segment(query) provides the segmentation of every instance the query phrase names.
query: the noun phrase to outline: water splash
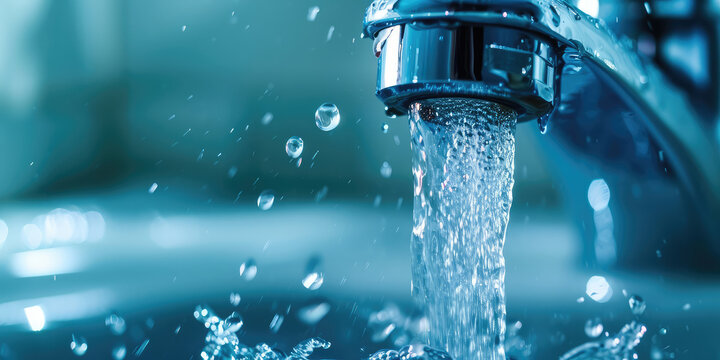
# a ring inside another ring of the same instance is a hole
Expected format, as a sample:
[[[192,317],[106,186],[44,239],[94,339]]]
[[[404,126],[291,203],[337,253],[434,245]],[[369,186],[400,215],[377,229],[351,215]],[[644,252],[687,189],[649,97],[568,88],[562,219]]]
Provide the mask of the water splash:
[[[614,336],[609,337],[596,341],[586,343],[575,348],[560,357],[560,360],[614,360],[637,359],[634,349],[640,342],[647,330],[644,324],[634,321],[626,325]]]
[[[306,360],[317,349],[328,349],[332,343],[320,338],[311,338],[303,341],[294,347],[289,355],[284,355],[281,351],[271,348],[267,343],[261,343],[251,347],[241,343],[236,333],[243,325],[242,317],[234,312],[224,320],[220,320],[210,307],[203,305],[198,305],[195,310],[193,316],[209,330],[205,340],[205,346],[199,355],[205,360]]]
[[[459,99],[434,99],[413,104],[410,109],[410,123],[412,139],[415,206],[412,244],[413,282],[413,294],[425,306],[429,322],[428,340],[431,346],[445,349],[458,359],[506,359],[503,344],[505,333],[505,297],[504,288],[505,266],[502,252],[512,197],[515,140],[514,134],[517,115],[514,111],[501,105],[479,100]]]
[[[410,346],[406,346],[398,350],[384,350],[377,352],[371,356],[368,360],[452,360],[449,354],[443,351],[432,348],[428,346],[422,346],[416,347]]]

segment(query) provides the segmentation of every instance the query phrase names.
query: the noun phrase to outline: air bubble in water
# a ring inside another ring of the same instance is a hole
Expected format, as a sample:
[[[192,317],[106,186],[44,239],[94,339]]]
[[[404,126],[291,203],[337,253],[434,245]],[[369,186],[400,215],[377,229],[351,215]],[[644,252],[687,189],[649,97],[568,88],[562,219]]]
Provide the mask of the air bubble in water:
[[[318,128],[324,131],[330,131],[334,129],[339,125],[340,119],[340,114],[338,109],[336,105],[328,103],[324,103],[318,107],[315,114],[315,118],[316,124]]]
[[[78,356],[83,356],[86,352],[88,348],[88,345],[86,339],[80,336],[73,334],[72,337],[71,344],[70,342],[70,347],[74,354]]]
[[[637,316],[639,316],[643,314],[646,308],[646,304],[644,300],[640,296],[636,295],[632,295],[628,300],[629,305],[632,313]]]
[[[247,281],[251,281],[256,277],[258,269],[256,263],[254,259],[250,258],[242,264],[240,265],[239,270],[239,275]]]
[[[112,356],[114,360],[122,360],[126,357],[127,351],[126,347],[123,345],[118,345],[112,349]]]
[[[300,137],[294,136],[288,139],[285,146],[286,152],[291,158],[298,158],[302,154],[304,143],[303,145],[303,141]]]
[[[586,285],[586,294],[592,299],[597,302],[602,303],[609,301],[612,296],[613,292],[611,286],[604,277],[600,276],[592,276],[588,281]]]
[[[384,134],[388,133],[389,129],[389,125],[387,123],[383,123],[381,126],[381,130]]]
[[[392,174],[392,168],[390,164],[386,161],[384,161],[381,166],[380,171],[381,176],[385,178],[389,178]]]
[[[600,318],[594,318],[587,320],[584,330],[587,336],[591,338],[595,338],[601,335],[603,331],[604,327],[602,323]]]
[[[257,203],[258,207],[262,210],[269,210],[273,206],[275,198],[275,196],[273,192],[269,190],[265,190],[258,196]]]
[[[108,315],[105,320],[105,324],[110,330],[114,335],[121,335],[125,332],[126,328],[126,324],[125,320],[121,316],[116,313],[111,313],[113,314]]]

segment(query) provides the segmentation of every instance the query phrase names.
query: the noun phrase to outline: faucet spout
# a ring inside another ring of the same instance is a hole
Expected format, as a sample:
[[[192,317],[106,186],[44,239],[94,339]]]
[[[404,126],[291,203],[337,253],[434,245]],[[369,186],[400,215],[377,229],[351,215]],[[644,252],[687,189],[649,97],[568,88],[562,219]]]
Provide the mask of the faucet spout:
[[[367,11],[364,23],[364,33],[375,40],[375,52],[378,57],[377,95],[391,114],[407,114],[410,104],[423,99],[456,97],[488,100],[508,106],[518,113],[518,122],[536,119],[541,123],[554,120],[562,96],[568,96],[567,91],[560,91],[570,73],[564,70],[570,67],[583,66],[590,70],[598,81],[586,81],[574,90],[574,96],[583,96],[583,88],[602,86],[613,91],[636,117],[654,142],[664,150],[675,173],[696,204],[710,238],[715,237],[720,230],[720,152],[717,143],[691,106],[685,94],[672,85],[653,64],[643,59],[628,45],[618,39],[602,22],[559,0],[375,0]],[[720,254],[720,241],[715,247]]]

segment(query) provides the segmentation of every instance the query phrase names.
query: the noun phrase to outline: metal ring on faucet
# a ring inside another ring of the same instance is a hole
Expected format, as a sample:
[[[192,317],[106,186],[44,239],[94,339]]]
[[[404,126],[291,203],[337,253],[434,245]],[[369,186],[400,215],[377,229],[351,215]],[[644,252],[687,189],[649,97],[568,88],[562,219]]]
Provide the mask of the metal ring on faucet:
[[[459,23],[429,23],[413,22],[394,26],[380,30],[375,39],[375,51],[379,59],[379,67],[377,83],[377,95],[386,105],[390,114],[406,114],[409,104],[419,99],[443,97],[466,97],[488,99],[510,106],[521,114],[521,120],[535,119],[549,112],[553,107],[555,96],[556,53],[551,45],[536,35],[510,28]]]

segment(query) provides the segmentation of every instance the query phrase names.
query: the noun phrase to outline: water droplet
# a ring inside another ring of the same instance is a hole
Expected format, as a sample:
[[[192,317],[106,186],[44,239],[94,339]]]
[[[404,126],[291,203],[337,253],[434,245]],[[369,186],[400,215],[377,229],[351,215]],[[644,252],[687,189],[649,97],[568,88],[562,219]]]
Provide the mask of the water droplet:
[[[378,208],[381,204],[382,200],[382,197],[379,193],[378,195],[376,195],[373,202],[373,206],[374,208]]]
[[[340,119],[340,114],[338,109],[336,105],[328,103],[324,103],[317,108],[315,115],[315,120],[317,127],[323,131],[330,131],[334,129],[339,125]]]
[[[580,297],[576,299],[576,302],[579,303],[584,303],[585,299],[585,297]]]
[[[105,320],[105,324],[110,330],[114,335],[121,335],[125,332],[126,328],[126,324],[125,319],[116,313],[111,313],[113,314],[108,315]]]
[[[234,178],[238,172],[239,169],[235,166],[231,166],[228,170],[227,174],[228,178]]]
[[[646,304],[644,300],[640,296],[636,295],[632,295],[628,300],[629,305],[632,313],[637,316],[639,316],[643,314],[646,308]]]
[[[240,304],[241,300],[241,295],[238,293],[231,293],[230,296],[230,302],[233,306],[237,306]],[[241,276],[243,275],[241,272]],[[241,266],[242,268],[242,265]],[[243,272],[244,274],[244,271]]]
[[[389,127],[390,126],[386,123],[383,123],[381,126],[381,130],[384,134],[388,133]]]
[[[304,287],[310,290],[315,290],[319,289],[322,285],[324,281],[324,277],[322,272],[313,272],[308,274],[303,278],[302,283]]]
[[[239,270],[239,275],[247,281],[251,281],[256,277],[258,269],[256,263],[254,259],[250,258],[242,264],[240,265]]]
[[[298,158],[302,154],[304,143],[303,145],[303,141],[300,137],[294,136],[288,139],[285,146],[286,152],[291,158]]]
[[[271,123],[274,117],[272,113],[268,112],[264,114],[261,120],[261,124],[263,125],[267,125]]]
[[[270,330],[274,333],[277,333],[282,325],[282,324],[284,320],[284,316],[280,314],[275,314],[269,325]]]
[[[71,344],[70,342],[70,347],[74,354],[78,356],[82,356],[87,352],[88,346],[86,339],[80,336],[73,334],[72,337]]]
[[[329,27],[328,32],[325,40],[329,42],[332,38],[335,30],[335,27],[334,26],[330,26],[330,29]]]
[[[257,204],[260,209],[265,211],[271,209],[274,203],[275,197],[275,196],[273,192],[269,190],[264,190],[266,191],[261,192],[257,200]]]
[[[316,193],[315,198],[315,202],[319,202],[321,201],[327,196],[329,189],[327,186],[324,186]]]
[[[316,304],[311,305],[301,308],[297,311],[297,315],[298,319],[307,325],[310,326],[314,325],[324,318],[329,312],[331,308],[329,304],[325,302],[321,302]]]
[[[591,338],[595,338],[601,335],[603,331],[604,327],[602,323],[600,318],[592,318],[587,321],[584,329],[587,336]]]
[[[646,1],[645,3],[644,1],[644,8],[646,12],[648,15],[652,14],[652,11],[650,3]]]
[[[389,178],[392,174],[392,168],[390,164],[386,161],[384,161],[381,166],[380,171],[381,176],[385,178]]]
[[[552,22],[554,26],[559,26],[560,24],[560,17],[556,9],[553,5],[550,5],[550,10],[552,14]]]
[[[234,333],[235,333],[241,329],[244,323],[242,318],[238,312],[232,312],[228,317],[221,322],[218,327],[218,334],[228,335]]]
[[[691,304],[689,303],[685,303],[687,304],[684,304],[682,308],[684,312],[685,311],[689,311],[691,308]]]
[[[575,20],[580,20],[582,19],[581,16],[572,6],[568,5],[568,9],[569,11],[573,16]]]
[[[313,22],[314,21],[315,21],[320,10],[321,9],[317,6],[313,6],[308,9],[307,17],[307,21]]]
[[[207,329],[215,329],[220,320],[214,312],[206,305],[197,305],[193,313],[193,316],[204,325]]]
[[[156,183],[154,183],[149,187],[148,192],[149,194],[153,194],[157,189],[158,188],[158,184]]]
[[[182,25],[181,27],[181,31],[184,32],[187,30],[187,26],[186,25]]]
[[[612,296],[613,292],[611,286],[604,277],[600,276],[592,276],[588,281],[586,285],[586,294],[592,299],[597,302],[602,303],[609,301]]]
[[[537,120],[538,128],[541,134],[546,134],[548,129],[549,115],[544,115],[539,117],[538,118]]]
[[[127,354],[127,350],[125,346],[123,345],[118,345],[112,349],[112,356],[114,360],[123,360]]]
[[[610,198],[610,191],[608,186],[604,179],[597,179],[592,181],[588,188],[588,201],[591,207],[596,211],[600,211],[608,207],[609,202]]]
[[[302,279],[302,283],[305,288],[313,291],[318,289],[322,286],[324,281],[324,277],[323,273],[321,269],[321,259],[318,257],[314,257],[309,260],[306,269],[306,276]]]
[[[668,334],[667,333],[667,329],[666,328],[662,328],[659,330],[659,334],[664,335]]]

